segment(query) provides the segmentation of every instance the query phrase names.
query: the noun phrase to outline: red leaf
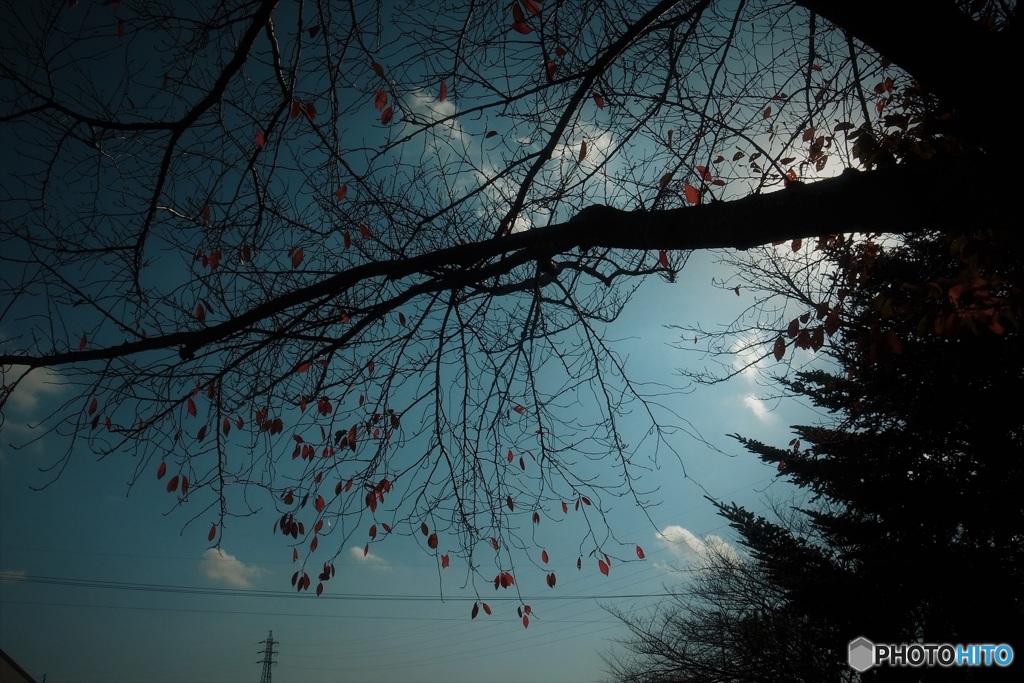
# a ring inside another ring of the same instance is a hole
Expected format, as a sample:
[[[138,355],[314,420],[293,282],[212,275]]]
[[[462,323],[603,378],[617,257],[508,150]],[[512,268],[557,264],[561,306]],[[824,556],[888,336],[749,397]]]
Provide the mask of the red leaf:
[[[449,554],[445,554],[441,556],[441,564],[442,568],[448,568],[450,564]]]
[[[204,424],[199,430],[196,437],[197,441],[203,441],[206,435],[207,428]]]
[[[442,82],[440,86],[440,90],[438,100],[440,102],[444,102],[447,98],[447,88],[446,83]]]
[[[360,236],[365,239],[369,239],[373,236],[370,231],[366,225],[362,224],[359,227]]]
[[[641,560],[645,559],[645,554],[642,548],[638,545],[636,547],[636,553],[639,559]]]
[[[325,507],[326,504],[324,498],[319,494],[315,500],[314,506],[317,512],[317,513],[321,513]]]
[[[496,551],[499,550],[500,544],[499,546],[499,542],[496,538],[492,537],[491,536],[490,540],[493,547]]]
[[[774,343],[773,352],[776,361],[781,361],[785,353],[786,345],[784,338],[780,334]]]
[[[567,503],[563,501],[562,506],[563,514],[567,514],[568,512],[568,507]]]
[[[700,203],[700,192],[693,185],[686,183],[684,187],[686,201],[692,205],[696,205]]]
[[[541,9],[538,3],[534,0],[521,0],[524,7],[527,11],[536,16],[540,14]]]
[[[373,360],[368,361],[367,367],[368,373],[368,374],[372,374],[374,370],[375,366],[375,364]]]
[[[117,34],[119,37],[123,35],[125,31],[125,26],[124,21],[119,19],[117,25]]]
[[[215,524],[212,524],[208,534],[208,541],[212,542],[215,539],[216,535],[217,528]]]
[[[257,149],[262,149],[265,144],[265,136],[262,130],[257,130],[256,135],[256,143]]]
[[[521,414],[525,413],[526,408],[521,405],[517,405],[513,408],[516,413]]]
[[[179,481],[179,476],[175,474],[169,481],[166,487],[167,492],[171,493],[177,490],[178,485]]]
[[[577,566],[578,570],[580,570],[582,566],[582,558],[578,558]]]
[[[508,495],[506,500],[506,504],[508,508],[510,511],[514,511],[514,504],[513,500],[510,495]]]
[[[528,627],[529,623],[529,619],[527,615],[524,614],[522,621],[524,628]]]
[[[205,322],[205,310],[202,303],[197,303],[194,313],[194,315],[198,322],[203,323]]]
[[[532,32],[532,28],[524,21],[517,21],[511,24],[511,29],[520,33],[526,35]]]
[[[607,576],[609,573],[609,565],[603,560],[599,560],[599,568],[602,574]]]
[[[183,496],[187,494],[189,486],[189,480],[183,475],[181,478],[181,493]]]
[[[317,24],[308,29],[308,33],[311,38],[315,38],[318,35],[322,28],[321,24]]]
[[[190,416],[197,416],[197,408],[195,403],[192,398],[187,398],[187,410]]]
[[[487,615],[491,615],[492,613],[491,609],[487,603],[482,603],[482,607],[484,611]]]
[[[390,525],[386,523],[382,523],[382,525],[381,525],[383,529],[386,533],[391,533],[391,529],[392,530]]]
[[[315,524],[313,528],[313,529],[315,533],[319,533],[321,532],[324,525],[324,520],[320,518]]]
[[[664,190],[671,182],[673,178],[673,173],[666,173],[660,178],[659,183],[659,187]]]
[[[583,504],[588,506],[591,505],[591,501],[587,497],[583,496],[582,498],[581,496],[581,502],[582,500]]]
[[[298,552],[296,548],[293,548],[293,563],[297,561],[298,559]],[[297,578],[297,576],[293,578],[293,584],[294,586],[294,582]]]
[[[364,557],[368,555],[369,549],[369,547],[367,543],[364,547]]]
[[[599,109],[603,109],[605,105],[605,102],[602,96],[594,93],[593,98],[596,105]]]
[[[371,67],[375,73],[379,77],[384,77],[385,73],[383,68],[380,64],[375,61],[371,61]]]
[[[317,114],[316,105],[312,102],[307,102],[303,105],[302,109],[307,119],[312,122]]]
[[[764,118],[766,119],[770,117],[772,112],[772,108],[769,106],[764,110],[763,117]]]
[[[375,95],[374,100],[374,104],[376,109],[380,110],[384,109],[387,105],[388,99],[388,95],[384,89],[379,89]]]
[[[290,250],[291,262],[293,268],[297,268],[301,264],[304,255],[304,251],[302,247],[297,247]]]
[[[317,587],[316,590],[316,594],[318,597],[322,594],[323,590],[323,584],[324,583],[320,582]]]
[[[347,195],[347,185],[341,184],[336,191],[335,195],[339,201],[344,199]]]
[[[317,549],[318,545],[318,537],[316,536],[315,535],[311,542],[310,547],[310,551],[313,552]]]
[[[557,63],[553,61],[549,61],[546,67],[546,76],[549,81],[553,80],[553,77],[557,69]]]
[[[98,408],[98,404],[97,399],[93,398],[91,402],[88,409],[88,413],[90,416],[96,413]]]
[[[81,351],[85,349],[87,344],[87,337],[84,333],[80,340],[78,348]]]
[[[667,145],[670,149],[671,148],[673,144],[673,138],[674,132],[671,128],[667,134]]]
[[[547,563],[549,562],[549,558],[548,554],[546,550],[543,550],[541,554],[541,558],[543,563]]]
[[[392,121],[393,115],[393,108],[389,107],[384,109],[381,115],[380,119],[381,123],[387,125]]]
[[[556,575],[553,573],[549,573],[546,578],[547,583],[549,587],[554,588],[556,584]]]
[[[291,100],[290,113],[289,115],[291,119],[297,118],[302,108],[301,103],[297,100]]]
[[[475,619],[478,615],[479,611],[479,603],[475,602],[471,612],[471,619]]]
[[[167,468],[166,462],[161,462],[158,468],[157,476],[158,480],[163,478],[165,476]]]
[[[429,528],[425,523],[421,523],[420,531],[424,536],[428,536],[430,532],[429,533]]]
[[[509,450],[507,456],[507,462],[512,463],[514,459],[514,455],[512,450]]]
[[[660,250],[659,255],[658,262],[661,267],[667,269],[669,268],[669,262],[666,250]]]
[[[584,140],[581,144],[578,160],[580,162],[582,162],[586,156],[587,152],[587,142]]]
[[[536,525],[540,523],[540,516],[538,512],[534,512],[533,515],[533,521]]]
[[[351,244],[351,237],[350,233],[346,231],[343,235],[344,241],[344,248],[346,249],[350,248]]]
[[[373,540],[376,536],[377,532],[377,528],[376,524],[375,524],[370,527],[369,532],[369,537]]]

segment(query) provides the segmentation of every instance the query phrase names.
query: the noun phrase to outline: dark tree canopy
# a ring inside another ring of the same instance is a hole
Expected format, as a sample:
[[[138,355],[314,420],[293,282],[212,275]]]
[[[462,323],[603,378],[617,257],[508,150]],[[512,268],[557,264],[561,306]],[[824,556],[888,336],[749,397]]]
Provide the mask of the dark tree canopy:
[[[78,390],[41,425],[86,442],[95,453],[131,452],[137,477],[160,474],[195,511],[218,510],[212,542],[228,517],[262,505],[242,492],[259,487],[272,495],[285,533],[314,540],[324,518],[358,543],[380,509],[399,531],[451,534],[472,565],[478,548],[523,546],[511,520],[545,516],[566,501],[603,510],[614,495],[645,500],[633,485],[644,460],[668,444],[665,423],[602,334],[645,276],[673,277],[693,249],[755,245],[853,231],[917,232],[938,221],[1005,221],[1019,135],[992,123],[1011,121],[998,68],[1015,54],[1015,6],[1000,2],[725,2],[477,3],[262,2],[16,4],[0,31],[0,121],[8,144],[2,170],[2,406],[26,372],[55,372]],[[616,420],[636,408],[650,415],[650,437],[626,445]],[[621,553],[597,515],[581,552]],[[929,30],[907,32],[911,20],[927,22]],[[610,475],[590,478],[591,459]]]
[[[883,246],[869,241],[828,246],[824,251],[834,268],[819,275],[838,303],[825,313],[801,300],[793,302],[806,311],[791,320],[782,334],[799,346],[807,330],[825,326],[833,340],[826,352],[836,367],[801,371],[777,380],[789,391],[810,401],[830,418],[820,424],[797,427],[788,449],[737,436],[746,448],[811,495],[793,512],[771,520],[734,504],[716,504],[749,552],[749,559],[706,567],[674,605],[652,620],[623,615],[633,632],[623,654],[611,659],[613,676],[622,681],[835,680],[852,674],[842,659],[848,642],[861,635],[880,643],[1008,643],[1018,652],[1024,639],[1024,509],[1019,492],[1024,483],[1024,420],[1014,400],[1024,379],[1020,326],[1024,305],[1024,244],[1017,235],[985,227],[954,230],[943,233],[921,233]],[[931,668],[914,671],[912,680],[989,680],[994,670]],[[879,668],[861,675],[863,680],[907,680],[908,670]],[[1019,667],[1002,673],[1011,681],[1019,677]]]

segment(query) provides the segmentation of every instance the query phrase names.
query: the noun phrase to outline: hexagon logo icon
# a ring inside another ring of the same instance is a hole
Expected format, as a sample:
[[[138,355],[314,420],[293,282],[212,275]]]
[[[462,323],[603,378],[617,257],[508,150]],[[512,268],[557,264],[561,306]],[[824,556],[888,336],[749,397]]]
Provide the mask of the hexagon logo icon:
[[[863,672],[872,667],[874,663],[874,644],[862,636],[849,643],[848,663],[851,668],[858,672]]]

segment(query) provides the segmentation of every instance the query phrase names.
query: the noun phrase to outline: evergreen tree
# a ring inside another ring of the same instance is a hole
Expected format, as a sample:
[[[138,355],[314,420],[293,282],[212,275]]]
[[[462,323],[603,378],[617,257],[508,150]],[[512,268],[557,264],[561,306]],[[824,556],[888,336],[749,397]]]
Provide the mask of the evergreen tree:
[[[1018,326],[1021,309],[1021,243],[1003,233],[982,231],[955,236],[925,235],[885,249],[869,242],[836,257],[846,280],[842,306],[831,309],[837,371],[800,372],[782,383],[835,415],[832,425],[796,427],[797,438],[784,450],[738,436],[747,449],[779,467],[780,475],[813,492],[815,504],[804,508],[814,532],[812,542],[735,506],[719,506],[753,554],[785,593],[787,605],[816,625],[822,647],[842,655],[849,640],[862,635],[877,642],[1021,643],[1024,608],[1024,523],[1022,445],[1024,414],[1018,404],[1024,358]],[[920,680],[964,679],[966,670],[921,669]]]

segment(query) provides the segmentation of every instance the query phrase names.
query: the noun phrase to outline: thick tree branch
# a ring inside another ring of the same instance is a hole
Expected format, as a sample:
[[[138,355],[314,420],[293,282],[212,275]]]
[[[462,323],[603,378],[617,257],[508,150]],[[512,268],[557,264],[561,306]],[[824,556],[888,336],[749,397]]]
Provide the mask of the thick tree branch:
[[[395,280],[423,276],[434,280],[424,291],[456,288],[504,274],[532,260],[580,248],[692,250],[718,248],[744,249],[773,242],[848,232],[906,233],[941,224],[1008,222],[1005,200],[1012,174],[980,166],[980,160],[971,158],[902,166],[870,172],[848,171],[838,177],[736,201],[659,211],[624,211],[609,207],[591,207],[565,223],[431,252],[416,257],[368,263],[278,296],[226,321],[199,330],[183,331],[101,348],[36,355],[11,353],[0,354],[0,364],[39,367],[106,360],[160,349],[179,348],[185,357],[208,345],[219,343],[283,312],[316,299],[342,294],[361,282],[377,278]]]

